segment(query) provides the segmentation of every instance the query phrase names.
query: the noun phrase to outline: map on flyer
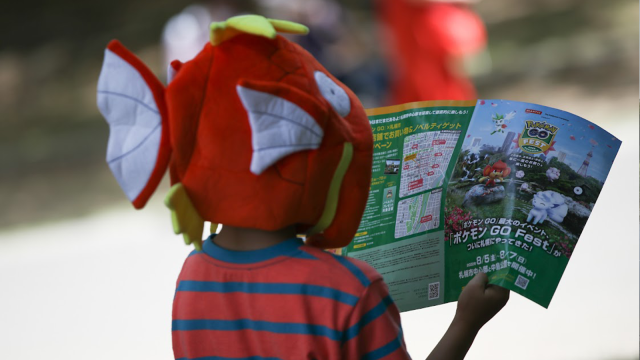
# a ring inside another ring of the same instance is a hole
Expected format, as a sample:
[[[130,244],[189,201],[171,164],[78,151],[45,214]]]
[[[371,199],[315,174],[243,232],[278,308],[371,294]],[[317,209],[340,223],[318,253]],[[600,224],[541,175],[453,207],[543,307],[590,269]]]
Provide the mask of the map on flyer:
[[[445,174],[457,144],[458,139],[460,135],[460,131],[437,131],[420,133],[405,137],[403,149],[402,169],[399,194],[400,198],[404,197],[437,187],[442,185],[445,178]]]
[[[398,207],[396,221],[395,238],[399,238],[410,235],[419,233],[438,228],[439,224],[439,218],[441,202],[442,189],[438,189],[430,192],[402,200],[398,203]]]

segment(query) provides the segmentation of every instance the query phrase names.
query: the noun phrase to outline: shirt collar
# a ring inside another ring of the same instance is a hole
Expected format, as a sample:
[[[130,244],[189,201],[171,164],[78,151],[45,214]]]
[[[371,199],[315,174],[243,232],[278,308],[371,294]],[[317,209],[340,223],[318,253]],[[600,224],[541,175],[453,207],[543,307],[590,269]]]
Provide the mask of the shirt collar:
[[[291,238],[272,246],[263,249],[248,251],[241,251],[224,249],[213,242],[214,233],[203,243],[203,252],[215,259],[229,263],[242,264],[251,264],[273,259],[279,256],[284,256],[291,255],[298,252],[299,247],[303,245],[303,240],[299,238]]]

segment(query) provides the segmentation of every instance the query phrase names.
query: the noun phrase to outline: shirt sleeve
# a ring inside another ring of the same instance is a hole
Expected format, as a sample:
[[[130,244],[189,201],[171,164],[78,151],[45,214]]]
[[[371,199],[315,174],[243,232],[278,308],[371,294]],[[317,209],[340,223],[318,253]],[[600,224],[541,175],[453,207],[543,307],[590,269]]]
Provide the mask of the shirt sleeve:
[[[348,319],[342,346],[342,359],[381,360],[410,360],[403,337],[399,312],[397,307],[391,298],[386,284],[381,279],[373,282],[366,288]]]

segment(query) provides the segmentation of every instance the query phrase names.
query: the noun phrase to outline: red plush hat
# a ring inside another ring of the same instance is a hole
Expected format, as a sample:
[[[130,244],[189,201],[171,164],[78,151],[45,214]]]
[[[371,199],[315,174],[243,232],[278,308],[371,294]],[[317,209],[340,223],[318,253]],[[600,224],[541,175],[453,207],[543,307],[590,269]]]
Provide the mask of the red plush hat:
[[[144,207],[169,166],[172,186],[166,202],[172,212],[174,229],[199,248],[204,221],[239,227],[274,230],[296,224],[301,233],[305,233],[309,244],[323,248],[343,247],[351,241],[359,225],[369,191],[372,157],[372,136],[370,126],[361,103],[353,93],[324,69],[310,54],[297,45],[278,35],[276,31],[303,34],[308,31],[304,25],[252,15],[244,15],[211,25],[211,40],[194,59],[183,64],[174,60],[169,69],[169,85],[165,88],[140,60],[115,40],[108,45],[98,85],[98,106],[111,128],[107,153],[107,160],[117,180],[136,208]]]

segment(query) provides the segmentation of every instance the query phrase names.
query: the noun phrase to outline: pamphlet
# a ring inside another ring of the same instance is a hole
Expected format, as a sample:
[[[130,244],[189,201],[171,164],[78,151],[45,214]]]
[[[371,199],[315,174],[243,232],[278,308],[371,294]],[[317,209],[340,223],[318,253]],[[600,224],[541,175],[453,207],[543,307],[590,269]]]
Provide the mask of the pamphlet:
[[[476,101],[428,101],[367,110],[373,131],[374,147],[372,180],[368,202],[359,228],[351,244],[335,252],[365,261],[379,271],[390,288],[391,295],[402,312],[455,301],[466,284],[478,272],[487,273],[490,283],[512,290],[547,308],[600,193],[621,143],[618,139],[599,127],[573,114],[540,105],[504,100],[480,100]]]

